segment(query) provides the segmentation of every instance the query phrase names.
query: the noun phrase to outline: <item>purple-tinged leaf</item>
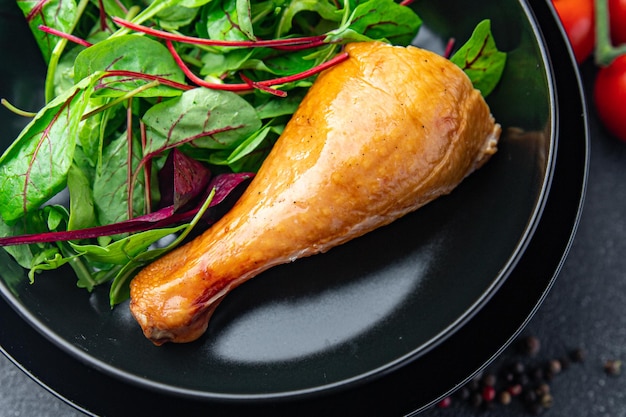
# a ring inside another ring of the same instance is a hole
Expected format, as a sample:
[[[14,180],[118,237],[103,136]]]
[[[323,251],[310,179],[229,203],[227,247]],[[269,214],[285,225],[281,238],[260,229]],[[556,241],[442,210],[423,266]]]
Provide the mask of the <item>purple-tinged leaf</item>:
[[[255,175],[252,173],[231,173],[218,175],[213,179],[209,185],[208,190],[215,188],[215,194],[211,203],[211,206],[217,205],[226,199],[230,195],[232,194],[235,189],[239,187],[239,185],[252,178]]]
[[[189,157],[176,148],[169,154],[163,167],[159,172],[159,185],[161,196],[161,207],[173,205],[175,212],[204,193],[211,178],[211,171],[203,164]]]
[[[156,224],[165,220],[171,217],[174,211],[172,205],[155,212],[129,220],[107,225],[67,231],[59,231],[11,236],[0,238],[0,246],[4,246],[26,244],[87,239],[119,234],[123,233],[138,232],[150,229]]]
[[[192,220],[202,207],[202,200],[197,207],[182,213],[176,213],[173,206],[169,206],[149,214],[113,224],[69,231],[61,231],[4,237],[0,238],[0,246],[4,246],[61,241],[79,240],[128,233],[134,233],[159,228],[171,227],[177,225],[187,223]],[[230,199],[226,198],[232,196],[238,197],[235,193],[241,185],[254,176],[254,173],[237,173],[235,174],[222,174],[213,178],[206,190],[208,195],[215,187],[215,194],[203,219],[206,225],[210,225],[235,203]]]

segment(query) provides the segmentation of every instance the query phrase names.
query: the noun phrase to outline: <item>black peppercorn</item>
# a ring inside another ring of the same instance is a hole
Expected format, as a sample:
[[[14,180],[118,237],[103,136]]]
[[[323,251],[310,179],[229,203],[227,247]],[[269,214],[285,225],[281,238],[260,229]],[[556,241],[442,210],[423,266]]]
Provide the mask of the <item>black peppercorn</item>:
[[[459,399],[463,401],[467,401],[470,397],[471,391],[470,393],[470,389],[466,386],[463,386],[457,391],[456,396]]]
[[[528,375],[524,373],[516,376],[515,381],[518,384],[522,386],[525,386],[529,384],[530,380],[530,379]]]
[[[528,405],[530,405],[537,402],[537,395],[535,391],[533,390],[526,390],[524,393],[523,398],[524,402]]]
[[[511,370],[514,375],[519,375],[524,373],[525,369],[525,368],[524,364],[520,361],[515,361],[511,366]]]
[[[548,367],[550,371],[554,375],[560,373],[562,369],[562,365],[560,361],[556,359],[549,360]]]
[[[530,356],[535,356],[540,350],[541,345],[540,341],[537,337],[533,336],[528,336],[522,340],[521,348],[523,353]]]
[[[604,365],[604,369],[607,374],[610,375],[619,375],[621,372],[621,368],[622,362],[619,360],[607,360]]]
[[[484,375],[482,379],[482,383],[486,386],[491,386],[491,387],[495,386],[497,378],[496,378],[495,374],[491,373],[488,373]]]
[[[470,404],[474,407],[479,407],[482,405],[483,401],[482,393],[477,391],[471,394],[470,400]]]
[[[550,385],[546,383],[542,383],[537,387],[535,391],[539,397],[549,394],[550,394]]]
[[[531,377],[533,381],[539,381],[543,380],[544,376],[544,371],[542,367],[538,366],[535,367],[529,371],[530,377]]]
[[[475,377],[468,382],[468,386],[470,390],[474,391],[479,389],[480,385],[480,377]]]
[[[585,352],[580,348],[576,348],[578,349],[574,349],[570,354],[570,357],[573,362],[579,363],[584,361],[585,357]]]
[[[527,408],[530,414],[534,415],[538,415],[542,413],[543,412],[543,408],[541,405],[541,404],[535,402],[527,405]]]

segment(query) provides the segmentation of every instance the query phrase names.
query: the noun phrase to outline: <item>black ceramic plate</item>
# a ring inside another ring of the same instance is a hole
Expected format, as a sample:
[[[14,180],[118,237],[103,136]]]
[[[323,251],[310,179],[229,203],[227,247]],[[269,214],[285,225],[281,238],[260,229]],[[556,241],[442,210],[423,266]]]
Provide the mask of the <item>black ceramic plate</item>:
[[[577,73],[552,11],[544,1],[495,0],[469,4],[460,0],[415,5],[427,25],[418,41],[437,49],[450,37],[465,39],[480,20],[490,18],[499,47],[509,52],[509,62],[502,83],[488,99],[495,116],[506,130],[498,153],[486,166],[466,180],[455,192],[383,229],[321,255],[274,269],[236,289],[219,307],[204,338],[192,344],[155,347],[145,340],[124,304],[110,311],[105,288],[90,295],[75,287],[75,279],[68,270],[40,275],[34,285],[0,279],[0,288],[6,302],[0,305],[0,342],[5,352],[44,384],[75,405],[96,414],[170,414],[177,411],[241,415],[245,411],[326,415],[347,412],[401,414],[420,410],[471,375],[507,344],[536,308],[558,272],[578,221],[586,177],[587,147],[584,113]],[[13,3],[2,0],[0,36],[4,58],[0,66],[0,94],[21,108],[35,108],[41,104],[42,67],[37,51]],[[3,147],[7,147],[25,122],[1,111]]]

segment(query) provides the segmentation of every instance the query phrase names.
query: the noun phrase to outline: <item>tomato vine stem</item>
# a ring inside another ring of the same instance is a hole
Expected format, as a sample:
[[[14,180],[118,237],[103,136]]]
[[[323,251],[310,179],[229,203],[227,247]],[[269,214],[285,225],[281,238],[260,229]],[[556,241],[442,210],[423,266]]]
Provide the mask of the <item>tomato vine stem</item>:
[[[626,54],[626,44],[616,46],[612,44],[610,36],[609,8],[608,4],[608,0],[595,0],[596,36],[595,63],[600,66],[607,66],[613,62],[618,56]]]

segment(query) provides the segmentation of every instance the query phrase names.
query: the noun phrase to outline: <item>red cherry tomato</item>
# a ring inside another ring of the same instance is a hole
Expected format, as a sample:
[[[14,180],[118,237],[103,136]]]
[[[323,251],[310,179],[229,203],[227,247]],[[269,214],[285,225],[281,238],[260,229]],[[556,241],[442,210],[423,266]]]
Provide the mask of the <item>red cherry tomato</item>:
[[[605,126],[610,132],[621,140],[626,141],[626,55],[621,55],[608,66],[600,69],[596,78],[594,88],[594,100],[596,109],[599,117]]]
[[[617,46],[618,45],[626,43],[626,0],[609,0],[610,31],[612,43]]]
[[[593,51],[595,46],[594,4],[594,0],[551,0],[554,6],[566,32],[571,45],[577,62],[581,63],[587,59]]]

